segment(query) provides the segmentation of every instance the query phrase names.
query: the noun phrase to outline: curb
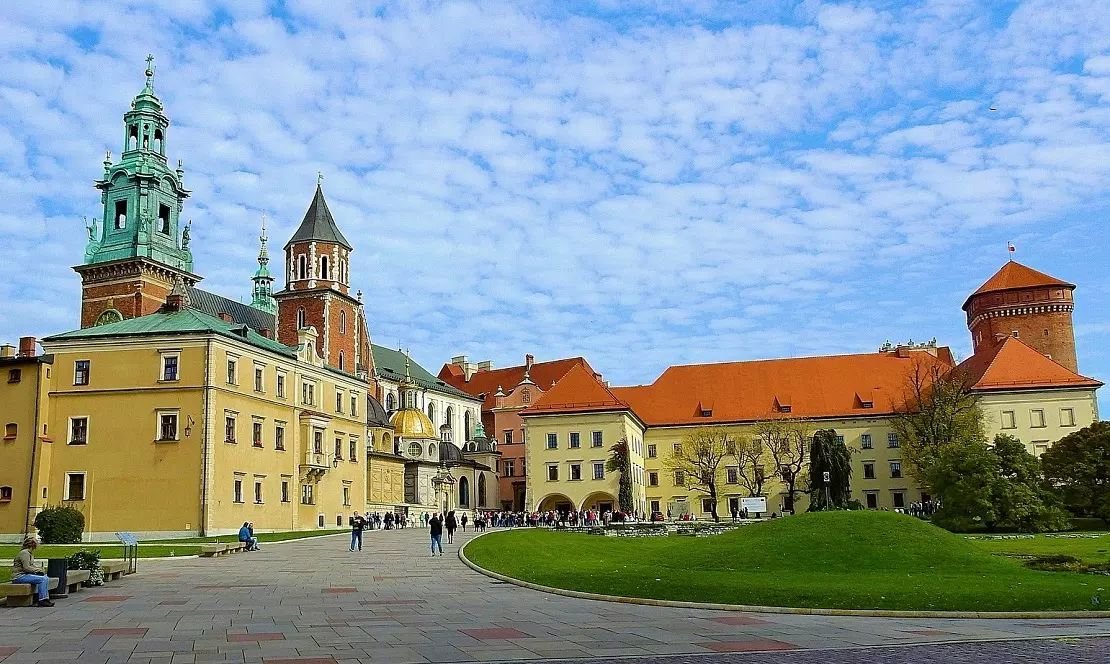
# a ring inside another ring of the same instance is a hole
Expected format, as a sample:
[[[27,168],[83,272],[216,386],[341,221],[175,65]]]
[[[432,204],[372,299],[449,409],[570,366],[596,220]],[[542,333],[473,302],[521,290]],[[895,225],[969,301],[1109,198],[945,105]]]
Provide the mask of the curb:
[[[469,544],[493,532],[481,534],[465,543],[458,551],[459,558],[469,568],[486,576],[532,590],[574,598],[651,606],[708,610],[775,614],[835,616],[952,619],[1089,619],[1110,618],[1110,611],[1052,611],[1004,612],[883,610],[810,608],[764,606],[725,604],[617,596],[570,590],[546,586],[526,581],[488,570],[471,561],[464,553]]]

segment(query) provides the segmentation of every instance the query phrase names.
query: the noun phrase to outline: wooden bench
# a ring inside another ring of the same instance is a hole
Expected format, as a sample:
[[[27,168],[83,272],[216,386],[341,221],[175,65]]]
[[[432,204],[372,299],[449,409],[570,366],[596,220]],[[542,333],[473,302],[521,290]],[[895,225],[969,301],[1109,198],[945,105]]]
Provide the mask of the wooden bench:
[[[0,597],[5,598],[5,605],[10,607],[21,606],[25,607],[32,606],[35,600],[34,589],[33,585],[26,583],[2,583],[0,586]],[[57,588],[60,580],[50,576],[49,587],[52,591]]]
[[[124,574],[128,573],[129,567],[127,561],[101,561],[101,569],[103,572],[103,578],[105,583],[112,581],[119,580]]]

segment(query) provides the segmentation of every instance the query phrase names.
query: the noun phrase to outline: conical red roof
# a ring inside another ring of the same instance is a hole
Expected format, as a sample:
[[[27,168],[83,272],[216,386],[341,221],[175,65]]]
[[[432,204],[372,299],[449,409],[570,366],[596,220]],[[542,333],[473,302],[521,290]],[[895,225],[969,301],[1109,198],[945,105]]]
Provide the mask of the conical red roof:
[[[1051,276],[1014,261],[1009,261],[967,298],[963,306],[966,311],[972,298],[982,294],[1016,289],[1054,286],[1074,289],[1075,285]]]

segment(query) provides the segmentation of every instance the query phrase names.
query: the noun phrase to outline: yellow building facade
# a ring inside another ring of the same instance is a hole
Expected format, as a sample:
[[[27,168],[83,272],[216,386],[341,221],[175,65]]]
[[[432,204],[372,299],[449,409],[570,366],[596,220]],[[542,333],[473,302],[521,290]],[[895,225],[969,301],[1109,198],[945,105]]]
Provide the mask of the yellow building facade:
[[[37,355],[33,339],[23,338],[18,355],[15,347],[8,345],[0,346],[0,459],[0,539],[7,533],[24,533],[47,498],[48,473],[52,456],[49,391],[53,373],[53,357]]]

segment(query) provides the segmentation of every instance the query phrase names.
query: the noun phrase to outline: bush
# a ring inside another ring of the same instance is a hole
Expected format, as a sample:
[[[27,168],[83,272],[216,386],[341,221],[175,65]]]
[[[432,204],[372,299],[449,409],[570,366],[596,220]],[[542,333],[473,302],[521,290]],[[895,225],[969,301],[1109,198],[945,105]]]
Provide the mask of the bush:
[[[82,549],[71,555],[68,559],[68,569],[73,570],[89,570],[90,574],[89,585],[94,586],[102,585],[103,581],[103,574],[100,564],[100,550],[92,550]]]
[[[49,544],[65,544],[80,543],[85,523],[84,515],[75,508],[68,506],[45,507],[35,518],[34,525],[40,532],[43,542]]]

